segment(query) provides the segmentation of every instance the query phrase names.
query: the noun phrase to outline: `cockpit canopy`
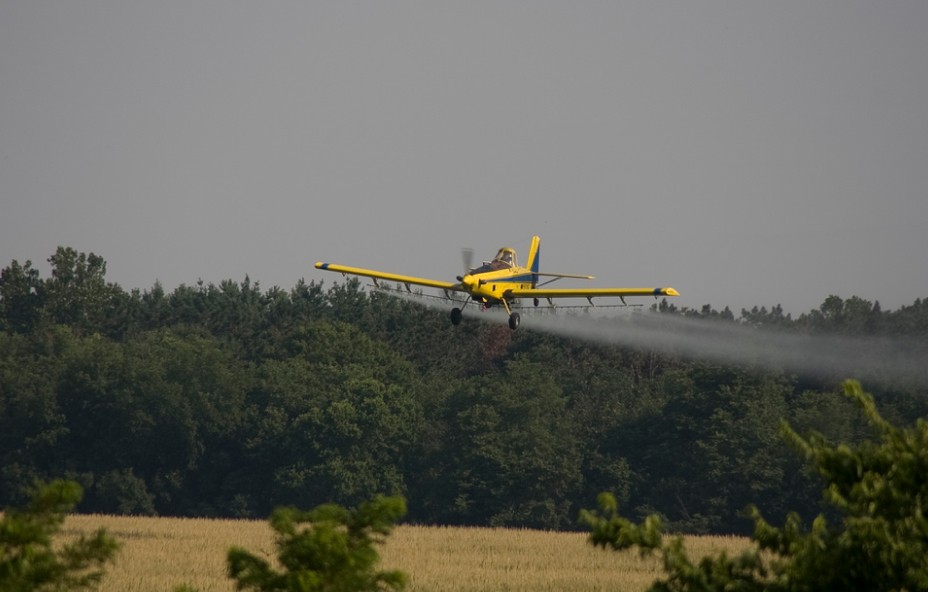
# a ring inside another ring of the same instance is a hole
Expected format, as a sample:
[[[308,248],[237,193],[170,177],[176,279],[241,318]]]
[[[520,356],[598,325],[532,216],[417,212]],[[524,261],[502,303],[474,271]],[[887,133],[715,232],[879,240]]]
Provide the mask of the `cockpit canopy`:
[[[512,267],[517,265],[515,249],[503,246],[498,252],[493,261],[493,262],[502,264],[506,267]]]
[[[516,252],[513,248],[503,247],[498,252],[492,261],[484,261],[480,267],[470,270],[470,273],[483,273],[505,269],[509,269],[517,266]]]

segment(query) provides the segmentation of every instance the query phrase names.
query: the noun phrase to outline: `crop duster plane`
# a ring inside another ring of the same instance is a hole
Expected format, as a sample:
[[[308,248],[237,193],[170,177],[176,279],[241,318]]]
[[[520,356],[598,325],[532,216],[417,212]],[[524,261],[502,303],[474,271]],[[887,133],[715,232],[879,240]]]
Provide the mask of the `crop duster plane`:
[[[501,248],[493,259],[475,268],[470,267],[469,252],[465,250],[465,272],[453,282],[430,279],[322,262],[317,262],[314,268],[330,271],[373,278],[375,285],[379,285],[377,279],[401,283],[411,292],[410,285],[419,285],[443,290],[446,296],[453,300],[451,293],[456,292],[466,294],[466,299],[461,308],[456,307],[451,310],[451,323],[458,326],[463,317],[462,308],[472,301],[479,303],[486,308],[499,305],[507,311],[510,328],[514,330],[520,325],[520,314],[511,309],[523,298],[531,298],[537,308],[541,299],[546,299],[551,307],[555,298],[586,298],[592,307],[594,297],[619,297],[623,303],[626,296],[679,296],[674,288],[574,288],[557,289],[544,286],[562,278],[593,279],[593,276],[540,272],[539,253],[540,237],[534,236],[531,241],[526,267],[518,266],[515,249],[508,247]],[[542,278],[551,278],[546,281],[539,283]]]

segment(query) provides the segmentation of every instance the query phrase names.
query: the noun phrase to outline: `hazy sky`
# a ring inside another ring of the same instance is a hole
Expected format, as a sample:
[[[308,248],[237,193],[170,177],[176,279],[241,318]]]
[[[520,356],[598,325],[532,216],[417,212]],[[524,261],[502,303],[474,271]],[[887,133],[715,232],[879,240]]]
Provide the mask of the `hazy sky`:
[[[449,280],[461,272],[460,248],[473,247],[478,259],[490,258],[501,245],[514,246],[523,257],[532,233],[542,235],[542,267],[549,271],[595,274],[594,286],[673,286],[682,293],[678,306],[782,306],[795,315],[818,307],[829,294],[864,297],[892,310],[928,293],[928,1],[702,2],[171,2],[0,0],[0,265],[31,259],[47,277],[47,259],[59,244],[104,256],[109,279],[128,289],[245,279],[289,289],[298,279],[342,281],[311,266],[319,260]]]

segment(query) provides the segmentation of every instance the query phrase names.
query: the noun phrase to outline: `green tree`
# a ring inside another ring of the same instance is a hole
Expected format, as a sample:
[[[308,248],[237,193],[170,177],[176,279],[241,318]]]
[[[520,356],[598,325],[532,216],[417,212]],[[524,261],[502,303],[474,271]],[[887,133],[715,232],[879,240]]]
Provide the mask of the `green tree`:
[[[322,591],[335,592],[402,590],[408,577],[401,571],[375,571],[376,563],[380,559],[374,544],[382,544],[394,525],[406,512],[405,501],[400,497],[378,497],[351,510],[332,504],[321,505],[310,511],[301,511],[290,507],[276,508],[269,522],[276,533],[276,546],[282,570],[278,571],[266,560],[238,547],[233,547],[228,554],[228,572],[239,590],[306,592]]]
[[[27,333],[35,328],[41,316],[41,310],[43,302],[43,284],[39,277],[39,272],[32,267],[32,263],[28,259],[22,266],[14,259],[10,266],[0,271],[0,329],[4,329],[10,332]]]
[[[119,546],[102,528],[90,537],[82,535],[74,542],[61,546],[53,545],[52,537],[58,532],[66,516],[82,498],[82,490],[77,483],[59,480],[37,488],[29,505],[24,508],[7,509],[0,521],[0,590],[11,592],[75,590],[95,588],[103,576],[103,566],[113,558]]]
[[[102,257],[94,254],[79,253],[71,247],[59,247],[48,260],[52,267],[52,276],[44,282],[44,307],[53,322],[70,326],[82,333],[101,332],[114,305],[114,300],[122,291],[116,284],[107,284],[105,280],[106,262]]]
[[[80,480],[87,488],[86,510],[103,512],[150,513],[154,511],[144,483],[134,477],[146,477],[150,484],[156,475],[168,475],[187,465],[189,457],[195,454],[194,428],[190,424],[189,411],[178,386],[165,381],[158,357],[140,355],[123,345],[98,336],[76,340],[64,355],[64,364],[59,376],[58,403],[67,420],[67,432],[63,439],[67,469],[81,476]],[[139,505],[130,504],[132,499],[144,502]],[[128,492],[139,491],[140,495]]]
[[[924,299],[919,298],[915,300],[911,306],[903,306],[899,309],[887,315],[888,320],[886,324],[887,330],[894,334],[898,334],[923,337],[928,336],[928,298]]]
[[[260,368],[253,398],[259,410],[245,445],[248,452],[249,475],[262,475],[263,498],[273,505],[289,504],[306,507],[327,501],[354,505],[376,492],[392,495],[404,494],[405,455],[414,444],[422,421],[421,405],[418,400],[418,379],[412,366],[383,343],[371,339],[347,323],[323,321],[306,325],[296,334],[290,348],[297,353],[286,360],[266,360]]]
[[[777,432],[777,419],[786,415],[788,395],[792,388],[786,381],[772,376],[757,375],[711,364],[694,364],[684,373],[666,372],[666,392],[652,399],[655,406],[613,427],[603,440],[621,452],[635,474],[629,496],[618,490],[619,498],[627,497],[636,518],[656,512],[674,531],[692,533],[719,532],[749,534],[750,522],[730,509],[740,509],[753,500],[778,509],[784,496],[782,486],[787,450]]]
[[[741,322],[748,325],[760,327],[789,327],[793,322],[790,314],[784,314],[781,304],[778,304],[769,311],[763,306],[759,308],[755,305],[750,311],[742,308],[741,315]]]
[[[582,479],[580,468],[582,461],[574,426],[565,418],[565,399],[552,374],[538,363],[517,359],[507,364],[503,374],[476,378],[464,384],[450,397],[445,414],[446,436],[443,448],[432,451],[434,463],[441,469],[417,484],[416,491],[435,514],[433,518],[449,524],[489,524],[495,526],[527,526],[539,528],[558,528],[569,524],[570,502]]]
[[[819,308],[799,317],[799,324],[807,327],[813,331],[862,335],[873,334],[880,328],[884,315],[878,302],[874,303],[855,296],[845,300],[835,295],[830,295]]]
[[[888,423],[877,411],[871,395],[864,393],[857,381],[845,381],[843,392],[860,406],[879,435],[878,441],[868,440],[854,446],[828,444],[824,437],[814,431],[804,438],[783,422],[782,431],[825,480],[824,499],[841,517],[831,524],[823,514],[814,519],[810,528],[804,527],[798,514],[789,514],[783,527],[773,527],[753,505],[748,510],[755,523],[752,547],[733,558],[723,553],[694,562],[685,551],[680,536],[664,543],[659,516],[650,516],[639,526],[618,515],[615,499],[609,494],[600,494],[600,511],[581,511],[581,519],[591,530],[590,543],[615,549],[639,548],[644,554],[659,551],[668,577],[655,583],[650,590],[742,590],[791,591],[834,590],[915,590],[928,588],[928,519],[923,510],[928,491],[928,421],[920,418],[912,428],[900,429]]]
[[[62,457],[63,442],[67,432],[66,419],[57,402],[55,383],[59,365],[54,356],[46,355],[37,349],[26,335],[0,333],[0,506],[8,504],[17,505],[26,503],[32,495],[31,484],[51,474],[61,474],[61,470],[49,471]],[[64,330],[55,330],[50,333],[68,333]]]

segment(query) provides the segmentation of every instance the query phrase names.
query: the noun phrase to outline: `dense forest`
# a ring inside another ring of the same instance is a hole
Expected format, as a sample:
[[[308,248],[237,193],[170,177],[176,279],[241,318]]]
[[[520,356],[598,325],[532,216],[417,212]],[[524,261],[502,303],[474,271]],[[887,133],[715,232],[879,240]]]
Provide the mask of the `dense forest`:
[[[31,263],[14,261],[0,272],[0,507],[25,502],[36,480],[73,479],[85,488],[82,512],[265,518],[275,506],[289,504],[308,509],[326,501],[352,506],[379,493],[405,496],[411,522],[456,525],[506,525],[557,529],[576,528],[578,509],[590,506],[601,491],[613,492],[628,517],[660,513],[671,529],[684,532],[744,533],[752,527],[742,510],[753,502],[771,519],[793,510],[812,516],[820,510],[821,484],[781,437],[779,422],[784,419],[799,433],[815,429],[832,441],[857,442],[870,434],[859,409],[837,394],[842,376],[810,376],[769,365],[724,364],[672,351],[594,343],[533,330],[530,322],[514,332],[499,324],[472,321],[452,328],[446,312],[361,288],[355,280],[326,286],[300,281],[289,291],[244,281],[129,292],[106,280],[104,258],[61,247],[49,259],[51,276],[43,279]],[[928,299],[889,312],[862,298],[829,296],[819,308],[793,319],[778,307],[747,310],[679,309],[662,300],[651,308],[655,314],[804,335],[850,335],[864,339],[901,338],[928,362]],[[922,380],[888,380],[866,385],[884,416],[902,426],[928,414],[928,388]]]

